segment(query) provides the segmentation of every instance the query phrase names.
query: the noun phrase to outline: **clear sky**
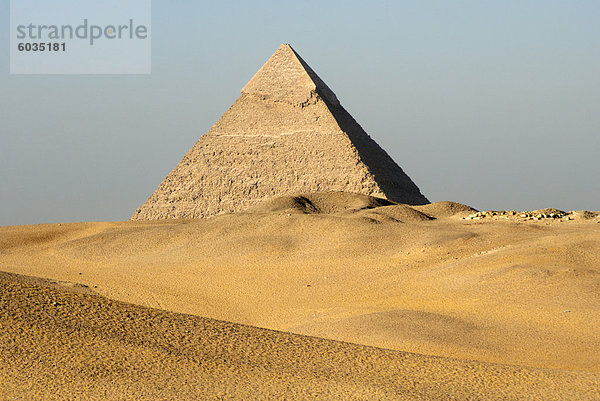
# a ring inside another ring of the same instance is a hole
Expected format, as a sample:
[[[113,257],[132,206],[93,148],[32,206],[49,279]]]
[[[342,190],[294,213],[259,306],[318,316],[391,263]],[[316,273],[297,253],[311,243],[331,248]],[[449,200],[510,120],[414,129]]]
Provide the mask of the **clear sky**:
[[[9,1],[0,0],[0,102],[0,225],[79,221],[125,220],[142,204],[191,146],[239,96],[239,91],[282,42],[290,43],[328,85],[355,119],[398,163],[431,201],[454,200],[481,209],[530,209],[553,207],[569,210],[600,210],[600,1],[302,1],[239,1],[217,2],[153,0],[152,8],[152,75],[87,76],[9,75]]]

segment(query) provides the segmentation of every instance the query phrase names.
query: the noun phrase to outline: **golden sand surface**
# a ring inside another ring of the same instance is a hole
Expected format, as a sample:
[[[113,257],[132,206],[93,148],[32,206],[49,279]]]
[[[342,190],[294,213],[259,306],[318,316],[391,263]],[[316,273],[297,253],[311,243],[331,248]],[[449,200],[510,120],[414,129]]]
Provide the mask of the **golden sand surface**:
[[[216,399],[338,399],[401,400],[466,399],[499,400],[522,399],[566,399],[591,400],[600,397],[600,378],[598,374],[517,367],[431,357],[273,331],[189,315],[178,314],[114,301],[95,295],[87,288],[20,276],[0,273],[0,398],[8,400],[77,399],[118,400],[160,399],[165,400]]]
[[[595,399],[600,368],[600,226],[597,212],[572,213],[570,219],[529,220],[499,215],[476,220],[462,219],[473,212],[468,206],[447,202],[415,207],[394,204],[366,196],[336,193],[277,198],[242,213],[216,216],[205,220],[180,220],[58,224],[0,227],[0,271],[45,278],[59,287],[91,291],[92,310],[110,305],[122,311],[134,310],[175,319],[197,319],[167,312],[181,313],[241,324],[288,332],[287,338],[307,339],[293,333],[359,344],[353,345],[311,339],[293,353],[306,364],[320,364],[323,357],[334,362],[358,359],[357,376],[348,375],[348,392],[342,392],[345,372],[331,381],[305,372],[305,378],[333,398],[363,394],[366,399],[406,393],[409,378],[396,361],[381,363],[364,355],[411,355],[391,350],[427,355],[413,356],[421,391],[414,396],[434,400],[442,394],[455,399],[526,398]],[[92,359],[88,365],[84,355],[71,366],[103,365],[94,369],[121,371],[125,376],[114,385],[135,388],[118,360]],[[464,392],[454,381],[439,378],[424,360],[470,367],[452,377],[464,383]],[[79,347],[68,335],[40,329],[38,337],[63,350],[65,356]],[[231,379],[241,371],[254,375],[254,359],[236,367],[238,373],[224,376],[224,387],[244,399],[243,386]],[[140,333],[139,356],[158,352],[149,333],[132,324],[123,330]],[[293,391],[266,374],[253,377],[264,386],[265,396]],[[43,368],[35,364],[13,365],[8,375],[29,372],[33,376],[45,374]],[[31,323],[43,328],[50,310],[32,308]],[[119,327],[127,322],[116,311],[113,319],[107,311],[101,325]],[[82,392],[92,379],[81,378],[68,385],[63,381],[54,388],[78,388]],[[552,375],[550,379],[539,376],[503,376],[506,369]],[[163,378],[184,387],[196,379],[176,375]],[[274,332],[245,327],[268,344]],[[28,336],[25,325],[19,335],[7,333],[8,322],[2,324],[2,336]],[[89,352],[96,354],[115,345],[104,342]],[[307,351],[312,340],[325,345],[317,352]],[[293,375],[278,364],[270,374]],[[373,381],[359,386],[351,383],[366,375]],[[327,355],[330,346],[349,357]],[[115,303],[106,299],[121,301],[160,311]],[[49,379],[60,369],[46,366]],[[305,384],[289,376],[298,391]],[[212,376],[217,377],[222,366],[213,366]],[[30,359],[39,360],[33,343]],[[4,366],[10,358],[3,343]],[[356,347],[357,356],[343,347]],[[314,393],[296,393],[304,399]],[[286,359],[292,367],[299,361]],[[498,368],[496,364],[519,366]],[[27,319],[26,307],[20,319]]]

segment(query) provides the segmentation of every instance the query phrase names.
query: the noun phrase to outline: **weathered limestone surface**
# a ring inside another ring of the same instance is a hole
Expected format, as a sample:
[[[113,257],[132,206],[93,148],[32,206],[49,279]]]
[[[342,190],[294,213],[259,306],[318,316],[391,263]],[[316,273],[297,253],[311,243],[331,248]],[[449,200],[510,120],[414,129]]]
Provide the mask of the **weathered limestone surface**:
[[[429,203],[417,187],[395,162],[370,138],[340,104],[335,95],[289,45],[283,44],[244,87],[241,95],[214,126],[200,138],[144,204],[134,212],[132,220],[206,217],[225,212],[239,211],[268,198],[279,195],[320,191],[346,191],[387,198],[400,203],[417,204]]]

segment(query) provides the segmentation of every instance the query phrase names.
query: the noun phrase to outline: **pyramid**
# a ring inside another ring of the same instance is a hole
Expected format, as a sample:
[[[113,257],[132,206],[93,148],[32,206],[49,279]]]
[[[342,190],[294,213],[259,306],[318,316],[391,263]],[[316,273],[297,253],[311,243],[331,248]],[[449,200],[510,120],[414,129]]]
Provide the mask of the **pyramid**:
[[[198,140],[145,203],[135,211],[131,220],[142,220],[184,218],[202,218],[222,213],[239,211],[274,196],[321,191],[345,191],[385,198],[401,203],[416,205],[429,203],[414,183],[392,159],[360,126],[342,106],[332,91],[288,44],[282,44],[269,59],[241,90],[241,95],[212,128]]]

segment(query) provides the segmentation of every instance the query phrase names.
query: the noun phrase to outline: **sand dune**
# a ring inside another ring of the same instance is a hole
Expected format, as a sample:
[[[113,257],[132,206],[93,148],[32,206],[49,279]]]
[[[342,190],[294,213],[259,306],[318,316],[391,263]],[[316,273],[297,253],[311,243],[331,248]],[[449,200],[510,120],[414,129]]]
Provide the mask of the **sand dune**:
[[[417,221],[432,220],[433,217],[420,211],[415,207],[402,204],[397,204],[388,200],[360,194],[341,192],[322,192],[293,196],[278,197],[266,201],[245,211],[245,213],[256,214],[281,213],[289,213],[337,215],[341,217],[364,218],[376,222],[384,220],[389,221]],[[468,207],[468,211],[474,210]]]
[[[0,395],[4,399],[91,399],[113,400],[134,399],[265,399],[282,398],[309,399],[446,399],[451,394],[453,399],[565,399],[591,400],[600,397],[600,374],[533,369],[429,357],[266,330],[193,316],[171,313],[113,301],[94,295],[87,288],[0,273]]]
[[[217,216],[203,220],[59,224],[0,228],[0,270],[66,282],[81,283],[104,297],[148,307],[359,344],[449,358],[598,374],[600,366],[600,228],[597,212],[573,212],[573,220],[555,219],[528,220],[492,214],[478,220],[462,219],[474,212],[470,207],[446,201],[414,208],[360,195],[334,193],[301,195],[276,199],[241,213]]]
[[[458,214],[471,213],[477,210],[470,207],[456,202],[446,201],[442,201],[440,202],[436,202],[420,206],[412,206],[412,208],[435,218],[441,218],[454,216]]]

